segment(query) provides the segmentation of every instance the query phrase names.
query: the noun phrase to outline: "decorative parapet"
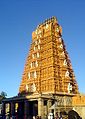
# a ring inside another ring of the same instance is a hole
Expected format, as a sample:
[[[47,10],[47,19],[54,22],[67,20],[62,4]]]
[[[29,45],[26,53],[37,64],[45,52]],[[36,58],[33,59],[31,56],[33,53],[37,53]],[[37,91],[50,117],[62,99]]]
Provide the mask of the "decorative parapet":
[[[77,95],[73,97],[72,98],[72,105],[75,106],[85,106],[85,95],[78,94],[80,95]]]

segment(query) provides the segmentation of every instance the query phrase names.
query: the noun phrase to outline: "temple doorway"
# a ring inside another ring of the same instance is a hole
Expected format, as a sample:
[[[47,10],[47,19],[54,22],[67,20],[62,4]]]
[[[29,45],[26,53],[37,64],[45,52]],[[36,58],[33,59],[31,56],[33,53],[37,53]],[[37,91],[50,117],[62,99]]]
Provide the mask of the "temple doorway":
[[[30,119],[37,116],[38,114],[38,101],[30,101],[28,102],[29,104],[29,113],[28,111]]]
[[[82,119],[76,111],[72,110],[70,111],[69,111],[68,115],[68,119]]]
[[[18,108],[16,113],[16,117],[19,119],[24,119],[24,101],[22,101],[18,103]]]

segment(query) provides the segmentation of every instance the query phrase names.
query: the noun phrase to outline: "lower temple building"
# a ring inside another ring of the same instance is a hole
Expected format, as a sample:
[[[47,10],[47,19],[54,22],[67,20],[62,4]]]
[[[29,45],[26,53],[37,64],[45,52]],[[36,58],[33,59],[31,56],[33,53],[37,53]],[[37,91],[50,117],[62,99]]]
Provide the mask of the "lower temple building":
[[[71,112],[74,106],[75,105],[76,95],[79,95],[78,86],[75,77],[74,73],[68,53],[65,46],[64,41],[62,37],[62,28],[58,23],[58,22],[55,16],[44,21],[43,23],[39,24],[35,30],[32,34],[32,40],[27,58],[25,65],[24,70],[22,77],[21,84],[20,84],[18,96],[12,97],[13,98],[8,98],[3,100],[3,105],[2,112],[4,116],[6,115],[15,116],[19,119],[32,119],[38,115],[42,119],[47,119],[48,115],[50,114],[61,116],[61,114],[63,118],[68,118],[68,116],[73,114],[72,112]],[[80,115],[75,114],[73,115],[77,117]],[[69,114],[70,111],[72,114]]]

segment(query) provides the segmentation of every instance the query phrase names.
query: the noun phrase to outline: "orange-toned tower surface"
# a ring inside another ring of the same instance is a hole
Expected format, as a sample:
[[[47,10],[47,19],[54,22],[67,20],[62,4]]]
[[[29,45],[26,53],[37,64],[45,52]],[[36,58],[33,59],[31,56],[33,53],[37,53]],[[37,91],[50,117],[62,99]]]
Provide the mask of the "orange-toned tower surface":
[[[53,17],[44,21],[41,25],[40,23],[32,34],[32,42],[30,48],[29,53],[27,57],[26,63],[25,65],[23,74],[22,79],[19,90],[19,93],[26,92],[31,93],[29,92],[36,93],[51,93],[53,94],[60,93],[77,94],[78,92],[78,87],[74,74],[72,67],[71,62],[69,58],[68,53],[66,50],[66,48],[64,42],[62,38],[62,29],[57,20],[56,17]]]

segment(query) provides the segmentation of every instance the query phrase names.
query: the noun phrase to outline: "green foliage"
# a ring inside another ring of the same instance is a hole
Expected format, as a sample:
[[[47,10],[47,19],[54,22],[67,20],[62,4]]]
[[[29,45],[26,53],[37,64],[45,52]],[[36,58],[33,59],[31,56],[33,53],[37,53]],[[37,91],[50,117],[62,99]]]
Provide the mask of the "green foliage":
[[[0,95],[4,98],[6,98],[7,94],[6,92],[2,91]]]
[[[7,94],[6,92],[2,91],[0,94],[0,105],[2,101],[2,100],[6,98]]]
[[[6,92],[2,91],[0,94],[0,105],[2,101],[5,97],[6,99],[7,93]]]

